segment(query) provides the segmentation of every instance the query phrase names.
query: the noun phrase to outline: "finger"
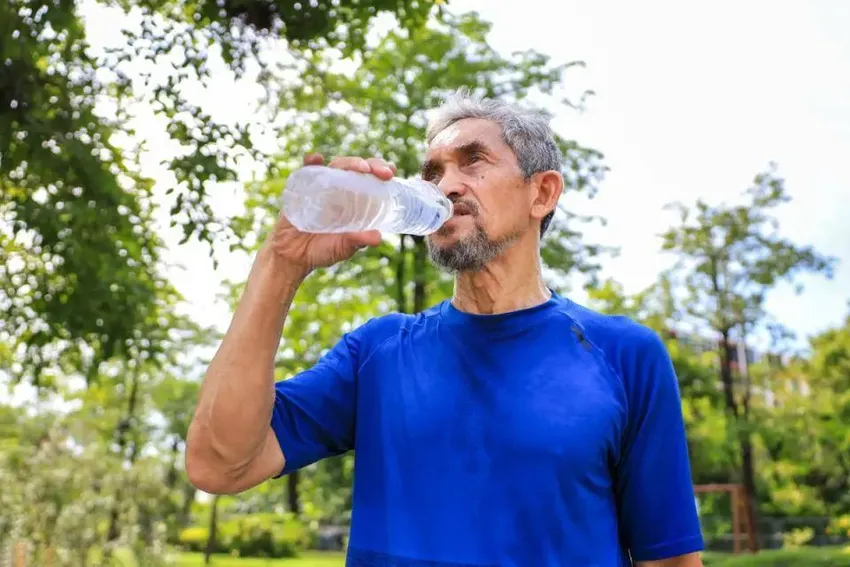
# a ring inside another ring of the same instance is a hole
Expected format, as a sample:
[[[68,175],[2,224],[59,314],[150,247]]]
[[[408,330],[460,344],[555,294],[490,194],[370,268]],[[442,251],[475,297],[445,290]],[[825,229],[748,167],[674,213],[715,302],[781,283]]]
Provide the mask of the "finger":
[[[371,173],[371,167],[365,159],[357,157],[334,157],[329,164],[330,167],[346,170],[357,171],[364,173]]]
[[[388,165],[394,175],[397,173],[397,168],[395,164],[391,162],[389,162]]]
[[[381,242],[381,232],[374,230],[361,232],[351,233],[346,236],[349,243],[357,248],[372,247],[379,245]]]
[[[387,180],[393,176],[393,171],[387,162],[379,158],[374,158],[374,157],[367,160],[370,166],[371,171],[374,175],[382,179]]]
[[[319,153],[311,153],[304,155],[303,162],[305,166],[310,165],[323,165],[324,161],[324,157]]]

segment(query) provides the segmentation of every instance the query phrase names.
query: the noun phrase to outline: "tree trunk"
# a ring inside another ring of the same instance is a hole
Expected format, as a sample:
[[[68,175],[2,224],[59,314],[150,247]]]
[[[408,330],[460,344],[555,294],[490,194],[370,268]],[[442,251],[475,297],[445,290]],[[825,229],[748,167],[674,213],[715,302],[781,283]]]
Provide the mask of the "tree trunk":
[[[176,486],[177,478],[177,461],[180,456],[180,438],[173,440],[171,448],[172,452],[172,457],[167,474],[166,473],[165,483],[166,487],[170,490]]]
[[[208,530],[208,537],[205,548],[204,557],[204,565],[210,565],[211,556],[214,552],[216,548],[217,524],[217,509],[219,500],[219,496],[217,494],[213,499]]]
[[[135,416],[138,392],[139,370],[134,370],[131,374],[130,394],[129,394],[127,410],[125,417],[119,422],[116,428],[116,432],[118,451],[123,460],[131,428]],[[107,533],[107,542],[112,542],[118,539],[119,535],[119,511],[123,495],[122,489],[119,483],[119,487],[116,491],[115,498],[110,514],[110,521]],[[135,460],[136,448],[134,445],[133,455],[131,461]]]
[[[183,495],[183,503],[178,522],[180,527],[184,528],[189,525],[191,518],[191,508],[194,501],[197,489],[186,481],[184,488]]]
[[[751,551],[756,552],[761,548],[759,536],[755,468],[750,427],[750,404],[752,393],[752,383],[749,373],[749,361],[747,357],[746,338],[746,327],[742,324],[740,330],[741,337],[738,352],[738,362],[743,388],[743,394],[740,406],[741,411],[740,422],[742,426],[741,430],[742,480],[747,495],[746,510],[750,526],[752,526],[751,538],[749,543]]]
[[[755,483],[755,476],[751,442],[746,415],[742,415],[734,394],[734,383],[730,351],[730,329],[722,329],[721,334],[720,348],[721,360],[721,377],[726,404],[727,414],[732,421],[734,430],[741,450],[741,477],[745,492],[745,506],[748,522],[751,532],[749,543],[751,551],[758,551],[760,546],[758,537]]]
[[[721,330],[720,359],[720,369],[726,407],[732,418],[737,422],[738,414],[738,409],[734,394],[734,387],[730,355],[729,329]]]
[[[287,488],[288,486],[287,494],[289,511],[296,516],[300,516],[301,512],[299,493],[299,471],[293,471],[287,475]]]
[[[407,305],[405,289],[406,279],[406,235],[400,235],[400,240],[399,247],[396,270],[396,295],[397,309],[399,313],[407,313]]]
[[[427,250],[427,246],[424,237],[414,237],[413,279],[414,283],[413,312],[418,313],[422,311],[426,308],[426,276],[425,272],[426,268]]]
[[[757,552],[760,548],[760,540],[758,526],[758,517],[756,503],[756,489],[752,445],[749,433],[745,430],[741,435],[740,442],[742,458],[742,479],[744,488],[746,493],[745,498],[746,512],[751,530],[749,544],[751,552]]]

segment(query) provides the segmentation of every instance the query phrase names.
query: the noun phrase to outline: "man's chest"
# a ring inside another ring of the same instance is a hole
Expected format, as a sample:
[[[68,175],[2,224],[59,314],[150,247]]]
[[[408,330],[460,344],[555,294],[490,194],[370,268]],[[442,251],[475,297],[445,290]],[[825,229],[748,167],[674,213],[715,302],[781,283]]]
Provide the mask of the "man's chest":
[[[548,343],[509,343],[419,341],[414,337],[387,346],[358,371],[357,446],[375,453],[376,457],[398,460],[442,459],[453,455],[462,470],[472,471],[522,461],[545,468],[583,473],[603,471],[616,456],[625,415],[619,383],[597,354],[574,342]]]

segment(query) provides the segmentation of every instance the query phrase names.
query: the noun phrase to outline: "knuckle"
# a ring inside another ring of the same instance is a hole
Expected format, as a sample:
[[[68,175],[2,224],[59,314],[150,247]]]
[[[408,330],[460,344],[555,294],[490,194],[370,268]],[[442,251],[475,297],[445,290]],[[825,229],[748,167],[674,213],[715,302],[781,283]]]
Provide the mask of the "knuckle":
[[[366,161],[361,158],[352,156],[343,156],[341,157],[336,157],[332,159],[329,165],[332,167],[343,169],[358,168],[362,166]]]
[[[384,160],[380,158],[374,157],[367,160],[371,167],[383,167],[390,168],[389,163]]]

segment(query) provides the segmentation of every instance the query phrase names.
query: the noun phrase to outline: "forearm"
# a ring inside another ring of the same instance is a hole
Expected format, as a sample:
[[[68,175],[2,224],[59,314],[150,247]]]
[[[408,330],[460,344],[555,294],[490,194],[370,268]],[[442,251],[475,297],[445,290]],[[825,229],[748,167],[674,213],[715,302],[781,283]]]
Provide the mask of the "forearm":
[[[274,400],[274,363],[283,325],[293,297],[304,276],[303,272],[281,264],[268,250],[262,250],[255,260],[244,291],[225,336],[205,375],[200,392],[199,400],[189,433],[188,450],[202,459],[207,467],[214,467],[219,473],[236,475],[245,468],[262,452],[267,439]]]

